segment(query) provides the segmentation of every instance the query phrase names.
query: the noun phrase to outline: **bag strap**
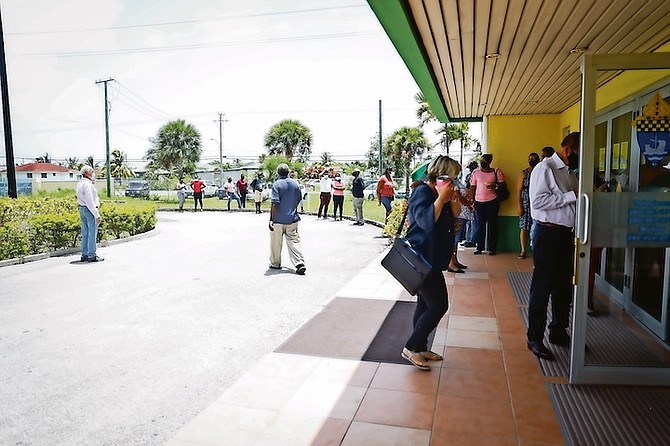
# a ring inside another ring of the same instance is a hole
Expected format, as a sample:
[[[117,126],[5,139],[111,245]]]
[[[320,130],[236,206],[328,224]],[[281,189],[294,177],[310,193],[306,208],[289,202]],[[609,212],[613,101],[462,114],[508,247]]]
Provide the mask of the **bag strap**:
[[[396,235],[396,237],[400,236],[401,233],[404,226],[404,223],[408,212],[409,204],[409,202],[404,212],[401,221],[400,225],[398,228]]]

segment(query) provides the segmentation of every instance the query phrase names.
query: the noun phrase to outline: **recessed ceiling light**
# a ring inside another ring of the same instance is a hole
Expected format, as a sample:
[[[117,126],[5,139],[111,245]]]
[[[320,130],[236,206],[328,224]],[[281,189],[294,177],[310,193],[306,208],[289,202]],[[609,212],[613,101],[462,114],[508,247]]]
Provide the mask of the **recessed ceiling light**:
[[[570,50],[570,54],[581,54],[585,52],[588,48],[589,47],[577,47]]]
[[[485,55],[485,59],[496,59],[500,57],[500,54],[498,53],[490,53]]]

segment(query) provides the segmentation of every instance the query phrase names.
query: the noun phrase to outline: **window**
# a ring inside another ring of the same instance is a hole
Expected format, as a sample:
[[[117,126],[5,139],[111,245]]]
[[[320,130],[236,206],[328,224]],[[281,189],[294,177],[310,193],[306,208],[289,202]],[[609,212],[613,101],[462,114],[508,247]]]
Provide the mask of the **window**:
[[[73,178],[73,174],[71,171],[69,174],[69,178]]]
[[[33,174],[31,173],[27,173],[27,178],[31,179],[32,177],[33,179]]]
[[[47,174],[45,173],[41,173],[40,176],[41,174],[41,178],[47,178]]]

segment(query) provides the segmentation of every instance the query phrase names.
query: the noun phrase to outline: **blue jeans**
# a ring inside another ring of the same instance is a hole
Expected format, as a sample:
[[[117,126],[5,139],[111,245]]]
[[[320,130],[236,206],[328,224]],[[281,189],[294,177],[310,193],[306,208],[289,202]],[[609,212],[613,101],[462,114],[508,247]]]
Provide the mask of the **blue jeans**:
[[[96,256],[97,223],[94,216],[86,206],[79,206],[79,209],[81,221],[81,253],[82,257],[89,257],[91,258]]]
[[[229,192],[227,193],[228,197],[227,210],[230,211],[231,209],[231,200],[233,200],[237,201],[238,207],[238,209],[241,208],[240,198],[238,197],[236,193],[232,192]]]
[[[382,196],[381,199],[381,203],[385,209],[387,216],[391,211],[392,203],[395,197],[391,196]]]

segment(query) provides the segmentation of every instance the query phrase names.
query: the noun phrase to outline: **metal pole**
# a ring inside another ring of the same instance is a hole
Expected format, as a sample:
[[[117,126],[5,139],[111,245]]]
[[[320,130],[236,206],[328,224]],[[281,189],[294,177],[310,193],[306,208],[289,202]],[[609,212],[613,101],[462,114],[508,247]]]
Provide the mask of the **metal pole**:
[[[110,198],[111,196],[111,172],[110,149],[109,126],[109,109],[107,84],[111,81],[114,81],[114,79],[110,78],[109,79],[98,81],[97,80],[95,84],[104,83],[104,96],[105,118],[105,127],[106,149],[106,171],[107,197]]]
[[[379,128],[378,132],[379,140],[379,173],[381,176],[382,172],[383,161],[382,148],[382,102],[383,101],[379,100]]]
[[[2,106],[4,130],[4,136],[7,168],[8,196],[11,198],[17,198],[17,190],[15,164],[13,148],[13,141],[11,129],[10,109],[5,52],[4,43],[4,32],[2,26],[2,18],[0,13],[0,79],[2,99]]]
[[[223,189],[224,184],[223,163],[223,118],[225,114],[219,112],[219,133],[220,133],[219,137],[220,159],[220,181],[221,183],[220,185]]]

